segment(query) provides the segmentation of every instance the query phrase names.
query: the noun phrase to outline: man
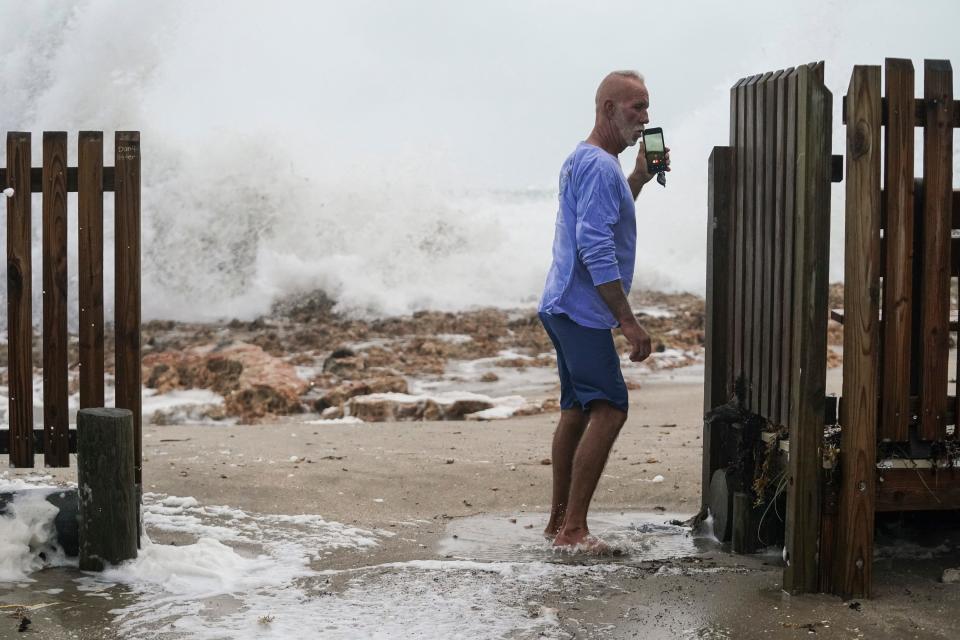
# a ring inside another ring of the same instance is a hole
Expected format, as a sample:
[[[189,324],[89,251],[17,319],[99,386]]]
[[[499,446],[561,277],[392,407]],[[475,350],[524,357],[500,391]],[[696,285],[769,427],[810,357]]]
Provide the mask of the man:
[[[588,508],[613,444],[627,418],[628,397],[611,331],[618,326],[631,345],[630,361],[640,362],[651,354],[650,337],[637,321],[627,300],[634,270],[636,231],[634,200],[653,175],[648,171],[642,142],[633,172],[625,177],[616,156],[639,141],[648,118],[649,96],[643,77],[635,71],[615,71],[604,78],[597,91],[595,125],[589,137],[578,145],[562,166],[559,183],[559,210],[557,216],[552,262],[539,308],[540,318],[556,349],[561,387],[561,416],[552,442],[553,492],[550,520],[544,533],[556,547],[573,547],[598,554],[610,550],[602,541],[590,535],[586,520]],[[669,171],[669,153],[664,164]]]

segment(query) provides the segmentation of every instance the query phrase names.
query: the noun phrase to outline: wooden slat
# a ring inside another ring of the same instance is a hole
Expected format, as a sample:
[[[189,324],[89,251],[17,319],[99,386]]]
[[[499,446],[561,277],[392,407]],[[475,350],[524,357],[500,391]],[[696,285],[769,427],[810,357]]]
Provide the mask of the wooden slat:
[[[7,171],[2,186],[14,188],[15,194],[7,200],[7,260],[8,346],[10,455],[9,460],[12,467],[30,468],[34,467],[33,428],[32,334],[31,201],[29,185],[31,161],[31,134],[27,132],[7,132]]]
[[[916,178],[914,182],[914,196],[913,207],[914,213],[913,266],[913,276],[912,289],[915,293],[911,311],[911,325],[913,329],[910,335],[911,345],[910,394],[919,398],[921,371],[918,361],[921,352],[922,334],[918,329],[921,325],[921,301],[916,297],[922,295],[923,235],[922,231],[923,219],[923,206],[924,192],[922,179]],[[885,245],[881,240],[881,249]]]
[[[928,106],[925,99],[916,99],[915,104],[913,118],[913,127],[925,127],[927,119]],[[951,112],[950,122],[951,126],[955,128],[960,128],[960,101],[954,100],[951,105],[946,108]],[[888,105],[885,97],[882,104],[883,114],[883,124],[886,125],[888,121]],[[847,96],[843,96],[843,104],[846,105]],[[843,124],[847,124],[845,118]],[[846,112],[844,107],[844,114]]]
[[[765,228],[766,218],[764,208],[764,185],[767,166],[765,155],[765,147],[766,84],[773,75],[770,71],[762,76],[755,89],[754,144],[754,175],[752,184],[753,196],[753,273],[753,292],[752,339],[750,371],[752,411],[760,415],[766,416],[766,409],[763,404],[766,382],[764,377],[763,356],[763,338],[764,296],[763,281],[766,264]]]
[[[769,373],[764,365],[766,354],[764,350],[764,337],[767,312],[767,293],[764,286],[769,264],[768,257],[767,231],[768,217],[766,207],[766,173],[771,170],[766,154],[767,148],[766,140],[767,88],[774,76],[774,72],[767,72],[762,77],[756,88],[755,145],[754,200],[753,206],[755,226],[754,241],[754,289],[753,336],[751,376],[753,399],[753,411],[764,416],[769,415],[765,401],[768,395],[766,375]]]
[[[960,509],[960,469],[893,469],[879,471],[876,493],[877,512],[925,510],[947,510]]]
[[[833,584],[837,592],[845,597],[868,597],[871,586],[872,566],[878,398],[880,221],[880,181],[881,177],[880,66],[855,66],[848,95],[847,162],[844,298],[845,311],[843,396],[846,401],[842,406],[840,524]]]
[[[774,190],[776,166],[776,117],[777,109],[776,94],[777,80],[783,74],[783,70],[778,70],[771,75],[764,85],[765,99],[763,119],[763,136],[762,140],[764,160],[762,211],[763,223],[763,250],[761,322],[761,376],[763,383],[761,402],[761,415],[769,419],[773,416],[773,396],[779,393],[775,380],[773,350],[773,308],[776,304],[773,295],[773,281],[775,273],[775,230]]]
[[[78,154],[78,244],[79,324],[80,408],[104,407],[104,307],[103,284],[103,133],[98,131],[81,131],[79,135]]]
[[[950,288],[950,210],[952,195],[952,147],[953,131],[950,125],[949,106],[952,102],[952,70],[949,61],[925,60],[924,65],[924,92],[927,108],[927,123],[924,129],[924,153],[923,174],[924,186],[922,280],[920,323],[921,338],[919,355],[921,410],[920,437],[928,440],[938,439],[945,434],[945,400],[947,392],[948,374]]]
[[[43,132],[43,145],[42,252],[43,355],[44,459],[46,466],[55,467],[69,466],[69,444],[67,431],[69,423],[68,403],[67,352],[68,344],[67,321],[67,198],[65,174],[67,154],[67,132]]]
[[[42,193],[43,185],[43,173],[41,167],[32,167],[30,173],[30,190],[34,193]],[[79,176],[78,167],[67,167],[67,179],[66,183],[68,192],[78,192]],[[103,170],[102,185],[105,192],[112,192],[114,189],[114,167],[105,167]],[[0,167],[0,185],[6,185],[6,170]]]
[[[735,168],[735,255],[734,318],[734,347],[733,351],[734,369],[734,381],[744,380],[745,370],[745,312],[746,306],[745,286],[746,276],[745,263],[746,229],[745,192],[744,183],[746,172],[746,87],[752,78],[746,78],[732,89],[737,105],[737,125],[735,135],[731,134],[731,144],[734,148]]]
[[[731,345],[729,340],[732,318],[730,306],[732,286],[733,234],[733,148],[717,146],[710,154],[708,169],[708,203],[707,270],[705,321],[705,365],[704,414],[725,403],[730,399],[729,361]],[[702,506],[708,505],[710,481],[719,464],[721,442],[719,437],[714,438],[710,424],[704,422],[702,439],[703,445],[702,478]]]
[[[772,298],[772,325],[770,355],[772,364],[770,385],[771,391],[769,419],[779,426],[785,424],[787,412],[782,399],[784,382],[787,378],[789,361],[783,358],[782,347],[784,331],[784,282],[785,226],[787,222],[785,208],[786,143],[787,113],[787,79],[793,72],[793,68],[789,68],[779,75],[774,85],[776,106],[774,114],[775,144],[772,156],[773,176],[773,247]]]
[[[883,261],[883,316],[886,320],[882,330],[881,403],[879,437],[900,441],[907,439],[911,344],[913,236],[914,232],[913,191],[914,128],[908,118],[913,112],[914,90],[914,72],[911,60],[887,58],[885,65],[887,99],[891,109],[885,132],[885,160],[886,223],[884,238],[887,248]]]
[[[132,410],[134,421],[136,483],[142,483],[142,432],[140,338],[141,305],[140,272],[140,133],[119,131],[115,135],[115,158],[116,174],[115,197],[115,253],[116,287],[115,291],[116,371],[116,407]]]
[[[783,245],[783,337],[780,344],[783,379],[780,387],[783,424],[789,425],[793,424],[791,400],[793,377],[792,361],[794,328],[795,290],[794,285],[797,279],[794,255],[796,216],[796,160],[797,138],[797,77],[800,71],[796,69],[787,77],[785,89],[787,99],[785,119],[784,215],[785,219]]]
[[[815,591],[818,585],[818,539],[820,531],[820,477],[826,373],[826,334],[830,219],[831,123],[832,96],[809,67],[800,67],[797,76],[796,230],[794,263],[797,274],[792,355],[792,385],[790,434],[791,448],[788,464],[786,546],[788,564],[784,572],[784,589],[791,593]]]
[[[734,155],[737,164],[736,177],[736,264],[734,312],[734,379],[744,382],[740,390],[745,395],[742,399],[746,402],[746,385],[747,339],[748,339],[746,314],[747,308],[747,228],[748,224],[747,211],[747,191],[745,186],[747,173],[747,87],[758,76],[753,76],[740,83],[735,89],[737,96],[737,131]]]
[[[756,157],[757,87],[762,80],[762,76],[754,76],[746,87],[745,123],[746,127],[745,154],[746,152],[745,172],[741,182],[744,190],[744,214],[745,226],[744,271],[744,376],[746,384],[746,406],[749,411],[756,412],[756,397],[755,393],[757,372],[754,368],[757,330],[756,319],[755,281],[757,270],[757,220],[756,191],[757,161]]]

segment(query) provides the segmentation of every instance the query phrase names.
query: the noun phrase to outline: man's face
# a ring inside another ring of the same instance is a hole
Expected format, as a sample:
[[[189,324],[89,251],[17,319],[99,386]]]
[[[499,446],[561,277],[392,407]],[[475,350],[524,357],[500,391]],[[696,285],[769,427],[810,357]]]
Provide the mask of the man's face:
[[[613,121],[622,138],[623,142],[626,146],[633,146],[642,135],[644,127],[649,121],[648,111],[649,105],[649,95],[645,86],[641,83],[635,83],[623,101],[616,104]]]

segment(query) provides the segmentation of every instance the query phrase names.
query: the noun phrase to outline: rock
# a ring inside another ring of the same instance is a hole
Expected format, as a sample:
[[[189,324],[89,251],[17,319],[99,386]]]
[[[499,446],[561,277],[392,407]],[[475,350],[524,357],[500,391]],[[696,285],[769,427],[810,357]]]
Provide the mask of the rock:
[[[948,584],[960,584],[960,568],[953,568],[944,570],[942,577],[942,582]]]
[[[379,422],[390,421],[394,419],[394,406],[393,402],[387,399],[367,396],[359,396],[349,399],[349,414],[367,422]]]
[[[325,409],[320,414],[322,419],[339,419],[344,417],[344,411],[342,406],[333,406]]]
[[[221,404],[191,404],[154,411],[149,419],[149,423],[155,425],[173,425],[214,420],[218,421],[227,418],[225,406]]]
[[[238,417],[241,422],[251,422],[269,415],[282,415],[301,412],[302,408],[299,397],[310,386],[298,376],[293,365],[265,352],[261,347],[242,342],[218,345],[208,344],[181,351],[169,351],[147,354],[143,359],[144,378],[148,387],[155,388],[161,393],[180,388],[200,388],[209,389],[223,396],[227,415]]]
[[[397,393],[408,394],[408,384],[405,378],[401,376],[384,376],[382,377],[372,378],[365,381],[371,393]]]
[[[384,376],[363,380],[349,381],[326,392],[315,404],[317,410],[322,411],[329,407],[336,406],[342,406],[348,400],[353,397],[378,393],[400,393],[405,394],[409,391],[406,379],[401,376]]]
[[[341,407],[346,400],[355,396],[366,395],[371,392],[368,383],[361,381],[350,381],[345,383],[327,391],[321,398],[316,401],[315,408],[321,412],[328,408],[335,407]]]
[[[448,407],[444,407],[444,418],[448,420],[462,420],[466,415],[492,408],[494,404],[488,400],[474,399],[460,399],[452,402]]]
[[[485,382],[497,382],[500,378],[496,373],[492,372],[486,372],[481,376],[480,381]]]
[[[352,379],[361,376],[366,366],[366,358],[362,355],[335,357],[332,355],[324,361],[323,369],[324,373],[332,374],[344,379]]]

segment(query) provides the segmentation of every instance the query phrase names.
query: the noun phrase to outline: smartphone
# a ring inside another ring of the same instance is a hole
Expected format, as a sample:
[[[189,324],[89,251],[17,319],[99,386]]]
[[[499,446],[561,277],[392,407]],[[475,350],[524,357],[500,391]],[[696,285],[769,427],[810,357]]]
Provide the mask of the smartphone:
[[[645,147],[645,152],[649,173],[662,173],[665,168],[665,147],[662,129],[658,127],[644,130],[643,138]]]

